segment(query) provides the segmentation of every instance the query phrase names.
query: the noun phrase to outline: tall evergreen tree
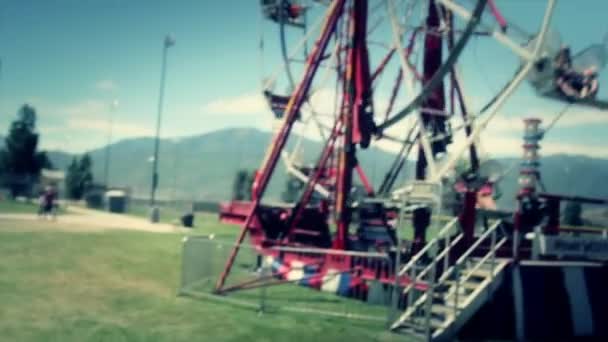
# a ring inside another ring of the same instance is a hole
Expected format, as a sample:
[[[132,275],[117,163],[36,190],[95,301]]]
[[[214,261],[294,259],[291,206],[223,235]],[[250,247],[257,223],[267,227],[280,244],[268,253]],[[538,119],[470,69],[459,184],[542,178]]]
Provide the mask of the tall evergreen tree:
[[[73,157],[72,161],[68,167],[65,180],[67,197],[71,199],[79,199],[78,186],[78,173],[79,175],[78,166],[78,161],[77,157]]]
[[[92,168],[92,160],[89,154],[84,154],[84,155],[81,160],[79,166],[79,172],[81,176],[81,183],[84,190],[85,190],[90,186],[91,186],[93,181]]]
[[[82,199],[86,191],[91,185],[93,181],[92,171],[91,173],[92,162],[89,155],[85,154],[79,161],[75,156],[73,159],[67,170],[66,179],[66,190],[67,194],[70,199],[78,200]]]
[[[36,112],[34,108],[28,104],[24,104],[17,113],[17,119],[11,123],[8,134],[5,140],[5,146],[0,155],[0,169],[13,197],[27,194],[38,179],[42,168],[51,168],[52,166],[45,153],[37,151],[39,139],[39,135],[36,131]]]
[[[238,201],[249,199],[248,193],[249,176],[249,172],[243,169],[236,172],[235,179],[233,185],[232,199]]]

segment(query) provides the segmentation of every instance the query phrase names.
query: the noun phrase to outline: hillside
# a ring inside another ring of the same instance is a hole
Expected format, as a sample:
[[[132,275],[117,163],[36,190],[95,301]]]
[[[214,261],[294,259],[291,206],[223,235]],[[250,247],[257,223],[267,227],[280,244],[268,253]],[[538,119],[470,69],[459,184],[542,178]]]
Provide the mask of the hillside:
[[[234,174],[240,169],[253,169],[258,168],[271,138],[269,133],[247,128],[233,128],[196,136],[177,139],[161,139],[159,158],[159,196],[168,198],[220,200],[229,198]],[[144,197],[149,195],[152,169],[151,157],[153,153],[153,138],[136,138],[119,141],[110,146],[110,184],[117,186],[130,186],[136,195]],[[377,154],[364,151],[359,158],[362,165],[373,165],[369,177],[378,184],[382,177],[381,170],[387,168],[392,159],[392,155],[381,151]],[[105,147],[90,151],[93,162],[94,179],[102,180],[105,156]],[[66,169],[73,156],[60,151],[49,151],[49,156],[56,168]],[[304,139],[305,160],[313,160],[321,147],[318,143]],[[277,195],[282,189],[284,182],[284,172],[278,171],[276,179],[271,184],[270,194]],[[295,144],[290,140],[289,145]]]
[[[169,198],[218,200],[227,199],[230,195],[233,177],[238,169],[256,169],[263,158],[266,147],[271,138],[270,133],[248,128],[231,128],[201,135],[176,139],[163,139],[161,143],[159,171],[160,177],[160,197]],[[608,186],[604,180],[608,166],[608,160],[579,156],[554,155],[543,157],[541,168],[544,182],[548,190],[552,192],[602,197],[608,197]],[[149,160],[153,152],[153,138],[135,138],[119,141],[110,146],[111,155],[110,184],[118,186],[131,186],[137,196],[147,197],[149,193],[152,165]],[[368,150],[362,152],[359,158],[362,165],[367,166],[368,175],[375,184],[380,184],[384,172],[393,160],[393,154],[381,151]],[[501,206],[508,208],[513,206],[513,199],[517,189],[518,160],[511,158],[498,159],[507,169],[515,163],[510,173],[506,175],[501,184],[502,197],[500,201]],[[102,179],[105,149],[101,148],[91,151],[94,164],[94,175],[96,179]],[[50,151],[49,156],[56,167],[65,169],[73,156],[62,152]],[[306,152],[305,159],[314,160],[320,148],[319,143],[304,139],[303,145]],[[279,171],[275,180],[271,186],[270,194],[276,196],[280,191],[284,183],[283,172]],[[411,163],[407,168],[411,170]]]

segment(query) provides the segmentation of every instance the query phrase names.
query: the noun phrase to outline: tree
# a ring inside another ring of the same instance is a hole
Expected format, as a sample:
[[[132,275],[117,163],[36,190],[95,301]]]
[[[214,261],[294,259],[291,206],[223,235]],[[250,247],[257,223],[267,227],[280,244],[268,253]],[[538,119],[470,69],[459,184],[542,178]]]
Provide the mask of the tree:
[[[236,173],[235,178],[233,185],[232,199],[238,201],[250,199],[251,195],[250,176],[249,171],[242,169]]]
[[[66,180],[66,188],[67,196],[71,199],[78,200],[82,199],[86,191],[91,185],[93,181],[92,171],[91,173],[92,162],[89,155],[85,154],[79,161],[75,156],[73,159],[67,170]]]
[[[582,211],[582,207],[580,203],[576,202],[568,202],[564,210],[564,224],[572,226],[583,226]]]
[[[0,179],[4,179],[2,178],[6,177],[7,171],[5,164],[6,158],[7,160],[6,152],[4,149],[0,149]],[[1,182],[0,181],[0,186],[4,185]]]
[[[68,198],[73,199],[77,199],[83,197],[79,194],[78,185],[78,161],[77,157],[73,157],[72,161],[68,167],[65,180],[66,184],[66,193]]]
[[[39,139],[39,135],[36,131],[36,112],[34,108],[28,104],[24,104],[17,113],[17,119],[11,123],[8,134],[5,140],[5,147],[0,153],[0,169],[13,197],[26,194],[30,191],[33,184],[37,182],[42,168],[51,168],[52,166],[45,153],[37,151]]]
[[[249,172],[248,175],[246,182],[246,190],[245,192],[247,200],[252,199],[253,186],[256,179],[256,173],[258,173],[254,170],[253,170]]]
[[[81,183],[82,185],[85,189],[91,185],[93,181],[92,170],[91,172],[92,166],[92,161],[89,155],[88,154],[84,154],[84,155],[80,161],[79,168],[79,172],[81,176]]]

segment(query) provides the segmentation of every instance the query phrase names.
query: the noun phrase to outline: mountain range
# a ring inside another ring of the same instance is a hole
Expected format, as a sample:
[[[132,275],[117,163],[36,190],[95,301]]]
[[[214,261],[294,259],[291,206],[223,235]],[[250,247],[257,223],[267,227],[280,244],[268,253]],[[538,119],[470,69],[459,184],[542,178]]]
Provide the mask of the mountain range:
[[[159,198],[171,199],[216,201],[229,199],[235,174],[240,169],[252,170],[258,168],[272,137],[271,133],[249,128],[229,128],[204,134],[176,139],[161,139],[159,155]],[[113,186],[126,186],[132,189],[134,196],[145,198],[149,196],[152,171],[153,137],[125,139],[88,152],[93,160],[93,174],[96,181],[103,184],[105,156],[108,148],[110,153],[109,184]],[[560,154],[542,157],[541,170],[544,184],[548,191],[563,194],[608,198],[608,160],[595,158]],[[364,166],[372,183],[378,186],[384,176],[383,171],[387,169],[394,159],[394,155],[379,149],[371,148],[358,153],[359,163]],[[513,208],[515,195],[517,190],[518,160],[514,158],[500,158],[496,160],[510,171],[501,179],[500,188],[502,194],[498,204],[505,208]],[[56,169],[66,170],[74,155],[60,151],[48,151],[48,155]],[[304,151],[302,159],[310,162],[315,160],[321,148],[321,143],[303,138],[301,144]],[[272,197],[278,197],[285,184],[284,170],[281,162],[267,193]],[[414,163],[407,163],[406,172],[411,175]],[[292,148],[296,143],[297,137],[287,142]]]
[[[249,128],[231,128],[201,135],[176,139],[161,139],[159,153],[159,197],[200,200],[224,200],[230,197],[235,174],[239,169],[253,170],[259,167],[271,138],[271,133]],[[105,158],[108,146],[110,155],[109,184],[115,186],[129,186],[136,197],[149,197],[154,139],[146,137],[122,140],[105,147],[93,150],[88,152],[93,160],[93,176],[98,182],[103,183]],[[380,171],[393,160],[393,155],[380,151],[376,154],[365,150],[360,156],[361,164],[378,165],[373,167],[369,177],[378,183],[381,178]],[[74,156],[61,151],[48,151],[48,156],[56,168],[65,170]],[[303,160],[311,161],[315,159],[321,148],[321,143],[302,138]],[[277,196],[283,189],[285,180],[283,164],[279,162],[279,167],[270,185],[269,194]],[[288,148],[292,148],[297,143],[295,139],[288,142]]]

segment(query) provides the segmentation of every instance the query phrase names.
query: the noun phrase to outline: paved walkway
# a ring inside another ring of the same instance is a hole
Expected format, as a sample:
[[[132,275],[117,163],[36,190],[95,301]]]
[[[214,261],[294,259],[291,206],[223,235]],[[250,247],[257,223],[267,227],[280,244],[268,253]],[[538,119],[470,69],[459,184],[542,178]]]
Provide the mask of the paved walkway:
[[[55,223],[59,223],[60,226],[67,225],[72,229],[77,228],[84,230],[90,229],[92,230],[123,229],[145,231],[151,232],[164,233],[187,232],[189,229],[165,223],[158,223],[154,224],[145,219],[133,216],[117,214],[71,206],[67,208],[67,213],[58,215]],[[35,214],[11,213],[1,213],[0,220],[23,221],[35,221],[41,223],[45,221]]]

